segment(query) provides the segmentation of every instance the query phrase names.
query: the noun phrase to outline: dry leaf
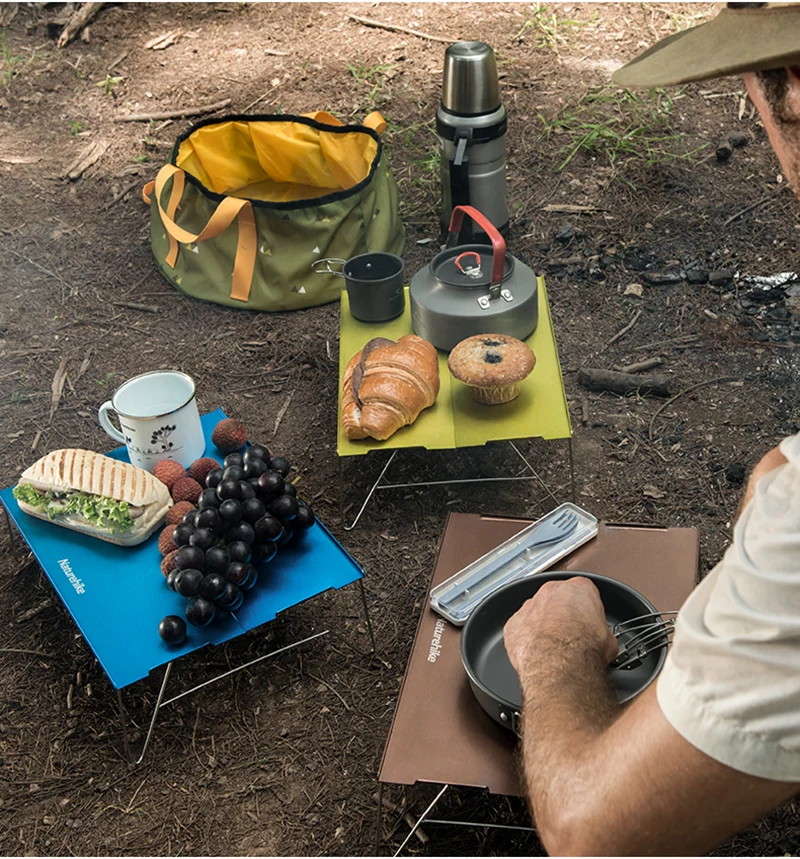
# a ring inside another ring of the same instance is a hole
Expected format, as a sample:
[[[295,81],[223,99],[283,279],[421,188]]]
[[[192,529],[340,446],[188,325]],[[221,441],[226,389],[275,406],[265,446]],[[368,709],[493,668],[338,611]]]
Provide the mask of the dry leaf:
[[[642,297],[643,291],[643,286],[638,283],[631,283],[624,289],[623,295],[634,295],[638,297]]]
[[[648,484],[643,487],[643,495],[650,498],[655,499],[662,499],[666,497],[666,493],[654,486]]]
[[[284,416],[291,402],[294,392],[291,392],[289,396],[286,401],[277,414],[273,432],[273,438],[276,436],[280,423]]]
[[[53,379],[51,389],[52,393],[50,414],[48,420],[51,422],[57,407],[62,394],[67,375],[66,371],[67,359],[65,355],[61,360]]]

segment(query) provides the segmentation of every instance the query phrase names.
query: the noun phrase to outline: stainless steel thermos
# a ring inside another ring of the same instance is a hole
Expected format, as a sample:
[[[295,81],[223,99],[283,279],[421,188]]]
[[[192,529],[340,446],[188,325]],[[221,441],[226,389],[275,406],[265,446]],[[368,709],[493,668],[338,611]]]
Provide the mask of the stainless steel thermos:
[[[436,117],[437,133],[440,139],[442,200],[442,228],[446,231],[454,206],[470,205],[484,214],[503,235],[507,235],[509,218],[506,201],[505,158],[505,138],[507,123],[507,113],[500,100],[496,61],[492,48],[483,42],[465,41],[450,45],[445,53],[442,99]],[[462,243],[484,238],[483,233],[473,234],[473,224],[468,221],[460,238]]]

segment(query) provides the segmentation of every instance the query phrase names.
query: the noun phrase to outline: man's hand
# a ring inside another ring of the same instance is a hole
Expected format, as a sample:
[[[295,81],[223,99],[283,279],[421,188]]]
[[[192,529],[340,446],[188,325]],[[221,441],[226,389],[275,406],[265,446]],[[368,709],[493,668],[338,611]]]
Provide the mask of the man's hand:
[[[532,666],[543,659],[553,659],[553,664],[571,660],[575,671],[581,671],[581,663],[574,660],[595,657],[605,666],[618,654],[618,644],[606,622],[605,612],[597,588],[589,578],[577,576],[568,580],[548,582],[509,619],[504,628],[504,636],[506,651],[524,686]]]

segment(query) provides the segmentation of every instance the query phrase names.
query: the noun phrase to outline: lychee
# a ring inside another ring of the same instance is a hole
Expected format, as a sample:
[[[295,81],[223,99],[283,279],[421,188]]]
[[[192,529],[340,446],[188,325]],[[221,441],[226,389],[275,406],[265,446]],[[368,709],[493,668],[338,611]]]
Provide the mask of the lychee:
[[[162,555],[167,555],[175,549],[175,545],[172,539],[172,535],[176,525],[174,524],[168,524],[162,531],[158,539],[158,548]]]
[[[175,549],[164,556],[160,566],[162,574],[166,577],[175,567],[175,558],[178,553],[179,549]]]
[[[170,508],[166,515],[166,523],[172,525],[176,525],[181,523],[185,515],[191,510],[197,509],[190,501],[181,501]]]
[[[172,460],[167,459],[158,461],[153,469],[152,474],[167,486],[167,488],[171,491],[175,483],[180,479],[186,477],[186,470],[178,463]]]
[[[247,440],[247,430],[243,423],[233,418],[226,418],[218,423],[212,433],[212,442],[221,452],[227,454],[240,450],[245,444]]]
[[[183,477],[174,483],[172,490],[172,497],[176,504],[186,500],[195,505],[204,488],[194,479],[187,477]]]
[[[213,470],[221,467],[220,463],[213,459],[208,457],[204,457],[193,462],[189,467],[188,472],[188,476],[199,482],[202,485],[204,485],[207,474]]]

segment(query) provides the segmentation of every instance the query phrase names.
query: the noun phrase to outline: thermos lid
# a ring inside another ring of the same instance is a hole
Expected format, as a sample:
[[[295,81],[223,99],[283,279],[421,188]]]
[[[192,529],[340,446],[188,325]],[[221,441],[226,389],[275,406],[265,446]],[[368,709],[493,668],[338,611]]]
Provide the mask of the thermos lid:
[[[443,80],[442,105],[447,111],[463,115],[473,115],[493,112],[500,107],[500,99],[496,60],[493,49],[487,44],[479,41],[465,41],[452,44],[446,49]]]

